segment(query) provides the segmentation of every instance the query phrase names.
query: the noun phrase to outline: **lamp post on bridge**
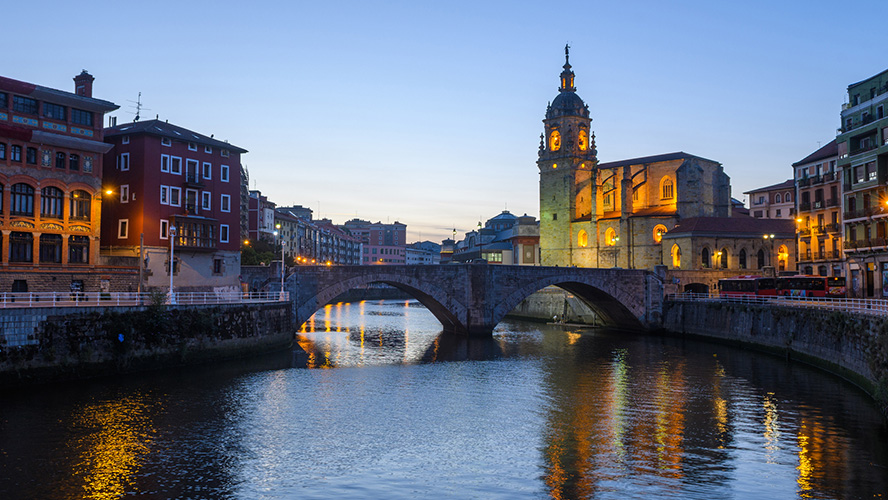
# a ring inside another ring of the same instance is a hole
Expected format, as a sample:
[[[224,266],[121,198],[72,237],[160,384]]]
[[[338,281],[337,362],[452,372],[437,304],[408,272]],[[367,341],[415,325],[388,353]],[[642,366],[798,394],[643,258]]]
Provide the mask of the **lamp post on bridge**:
[[[277,223],[276,226],[276,230],[272,233],[277,237],[279,237],[279,241],[281,248],[281,288],[279,298],[280,302],[284,300],[284,296],[285,288],[284,290],[285,272],[285,260],[284,247],[285,243],[281,229],[281,224]]]

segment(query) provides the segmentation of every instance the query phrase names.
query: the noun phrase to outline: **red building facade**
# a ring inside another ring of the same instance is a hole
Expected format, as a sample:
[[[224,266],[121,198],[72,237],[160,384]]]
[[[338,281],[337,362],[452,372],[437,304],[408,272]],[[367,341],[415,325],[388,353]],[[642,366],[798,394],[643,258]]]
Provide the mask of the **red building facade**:
[[[103,154],[112,147],[102,141],[104,114],[118,108],[116,104],[91,97],[94,77],[85,71],[74,78],[75,93],[67,92],[7,78],[0,77],[0,209],[0,292],[91,291],[125,289],[126,275],[134,273],[131,269],[102,266],[99,260],[99,243],[102,203]]]
[[[176,291],[229,291],[239,288],[240,258],[241,155],[247,150],[160,120],[150,120],[119,125],[105,130],[105,140],[115,146],[105,157],[106,167],[103,185],[107,193],[103,212],[102,241],[103,253],[114,256],[139,256],[143,263],[142,284],[148,289],[169,287],[169,267],[170,229],[176,228],[174,273]]]

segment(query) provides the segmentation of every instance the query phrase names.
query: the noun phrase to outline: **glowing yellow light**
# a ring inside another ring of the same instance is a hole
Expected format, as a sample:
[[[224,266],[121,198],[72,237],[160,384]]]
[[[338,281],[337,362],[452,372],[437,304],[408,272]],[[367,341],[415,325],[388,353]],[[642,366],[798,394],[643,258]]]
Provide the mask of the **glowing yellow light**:
[[[108,195],[114,194],[112,193],[114,192],[110,189],[109,189],[104,192]]]
[[[331,261],[327,261],[326,264],[328,266],[332,266],[332,262]]]
[[[557,167],[557,163],[553,163],[553,169],[556,169]]]

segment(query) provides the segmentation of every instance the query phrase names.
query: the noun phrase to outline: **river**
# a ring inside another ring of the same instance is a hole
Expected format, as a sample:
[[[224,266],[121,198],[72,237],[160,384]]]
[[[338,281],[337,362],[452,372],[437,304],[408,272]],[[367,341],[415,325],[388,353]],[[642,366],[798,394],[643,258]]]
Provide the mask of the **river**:
[[[617,330],[582,329],[515,321],[502,322],[490,340],[469,340],[440,335],[440,325],[427,310],[414,301],[383,301],[331,305],[318,312],[298,333],[299,344],[309,353],[308,368],[298,368],[293,353],[279,353],[239,362],[4,392],[0,396],[0,499],[220,498],[243,499],[322,498],[547,498],[646,499],[871,498],[888,494],[888,426],[872,401],[854,386],[811,367],[763,354],[716,344],[639,335]]]

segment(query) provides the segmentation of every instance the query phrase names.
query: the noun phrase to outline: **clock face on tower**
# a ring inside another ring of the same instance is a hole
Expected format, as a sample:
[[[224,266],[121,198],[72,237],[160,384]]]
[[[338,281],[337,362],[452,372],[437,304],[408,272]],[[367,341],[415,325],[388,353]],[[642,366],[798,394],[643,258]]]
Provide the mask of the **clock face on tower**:
[[[556,130],[553,130],[550,135],[550,139],[549,143],[551,151],[557,151],[560,149],[561,141],[560,133]]]
[[[584,130],[580,130],[578,138],[578,143],[579,149],[583,151],[587,150],[588,146],[588,138],[587,134]]]

